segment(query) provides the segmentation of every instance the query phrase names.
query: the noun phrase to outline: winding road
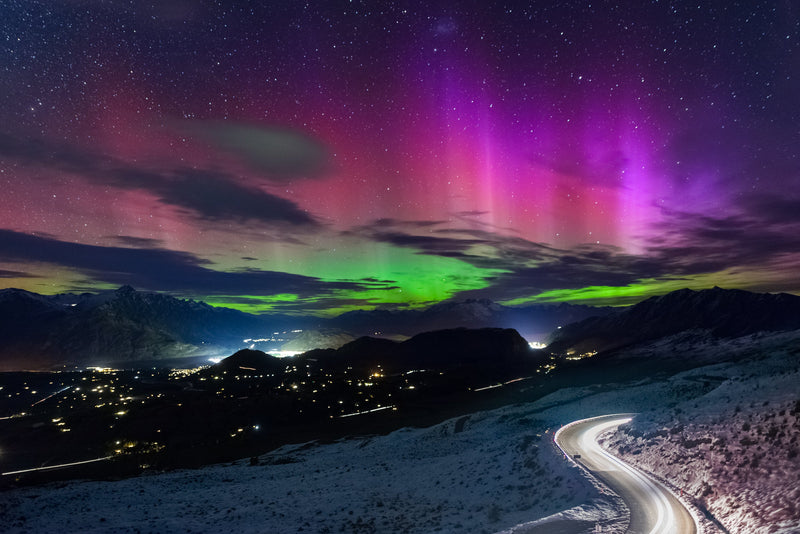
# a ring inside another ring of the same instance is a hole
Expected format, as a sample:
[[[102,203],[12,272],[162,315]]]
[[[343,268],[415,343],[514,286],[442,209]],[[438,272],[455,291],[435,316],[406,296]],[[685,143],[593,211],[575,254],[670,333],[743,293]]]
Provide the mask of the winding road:
[[[591,418],[574,422],[561,428],[556,434],[554,439],[562,451],[621,497],[630,510],[630,521],[627,534],[697,534],[699,529],[693,516],[674,495],[660,483],[628,465],[600,447],[597,440],[600,435],[630,420],[633,414],[616,414]]]

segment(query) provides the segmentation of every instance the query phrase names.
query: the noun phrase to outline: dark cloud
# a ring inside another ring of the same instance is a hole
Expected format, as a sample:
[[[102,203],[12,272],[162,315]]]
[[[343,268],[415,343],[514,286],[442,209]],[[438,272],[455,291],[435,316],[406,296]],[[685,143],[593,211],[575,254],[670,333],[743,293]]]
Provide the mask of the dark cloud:
[[[469,229],[438,229],[435,234],[439,236],[462,236],[468,240],[473,240],[481,244],[494,248],[499,258],[511,259],[519,261],[540,260],[545,260],[558,253],[557,249],[547,244],[533,242],[517,236],[510,236],[487,230]]]
[[[227,122],[196,122],[181,123],[181,129],[205,139],[216,146],[237,156],[257,171],[264,173],[265,177],[273,181],[284,182],[299,178],[310,178],[322,176],[328,165],[329,156],[326,147],[320,142],[301,132],[277,127]]]
[[[565,251],[564,255],[551,261],[528,267],[512,267],[508,273],[499,274],[492,288],[514,296],[530,295],[545,291],[557,289],[573,289],[591,286],[624,286],[645,278],[660,278],[669,275],[664,268],[652,259],[633,256],[619,252],[612,254],[581,253],[575,250]]]
[[[318,226],[317,221],[291,201],[252,187],[244,186],[229,179],[226,175],[212,172],[189,169],[184,169],[166,176],[145,171],[119,171],[114,174],[114,185],[120,188],[148,190],[156,195],[164,203],[187,209],[202,219],[212,221],[231,220],[240,222],[257,221],[268,223],[286,223],[296,226]]]
[[[365,278],[360,279],[361,282],[367,283],[384,285],[387,284],[394,284],[397,282],[393,280],[383,280],[373,277],[367,277]]]
[[[300,301],[270,303],[270,313],[280,313],[296,315],[304,315],[329,312],[332,309],[377,309],[383,307],[392,310],[409,306],[409,304],[404,302],[397,302],[387,303],[379,299],[323,297],[324,298]]]
[[[372,277],[365,278],[357,279],[357,283],[361,285],[366,288],[376,289],[383,290],[396,290],[401,289],[396,280],[383,280]]]
[[[800,190],[790,190],[781,196],[764,194],[755,194],[747,195],[740,199],[739,203],[745,213],[755,220],[772,224],[783,224],[796,225],[800,224],[800,195]]]
[[[460,211],[454,213],[455,216],[464,218],[479,217],[487,215],[491,212],[488,211],[474,210],[466,210]]]
[[[589,286],[605,285],[610,286],[625,286],[643,279],[674,279],[668,265],[655,258],[627,254],[617,247],[598,245],[583,245],[563,250],[547,247],[547,255],[536,261],[523,261],[524,254],[499,254],[493,265],[500,272],[488,280],[489,286],[479,290],[471,290],[460,293],[456,298],[488,298],[501,301],[530,296],[546,291],[558,289],[577,289]],[[531,243],[531,256],[536,254],[542,245]]]
[[[425,228],[437,226],[445,223],[447,221],[439,220],[403,220],[388,218],[381,218],[374,221],[370,226],[373,227],[389,227],[394,228],[398,227],[413,228]]]
[[[210,268],[210,262],[187,253],[160,249],[141,249],[121,247],[107,247],[72,243],[0,229],[0,262],[40,262],[54,264],[79,271],[85,276],[96,281],[120,285],[128,284],[138,288],[182,294],[221,295],[245,294],[263,296],[291,293],[304,297],[315,297],[341,290],[373,289],[380,286],[376,283],[328,282],[316,278],[286,273],[251,269],[228,272],[218,271]]]
[[[458,298],[483,297],[499,300],[508,300],[556,289],[575,289],[591,286],[621,287],[644,280],[679,280],[698,275],[770,265],[773,270],[786,270],[797,261],[800,248],[800,203],[789,198],[780,200],[769,197],[750,197],[741,201],[738,213],[724,217],[678,212],[664,212],[665,220],[657,229],[659,234],[647,243],[642,254],[632,254],[611,245],[585,244],[563,249],[485,230],[449,228],[431,228],[423,234],[417,233],[422,227],[383,219],[373,226],[360,227],[355,232],[363,237],[415,250],[420,254],[455,258],[478,267],[495,270],[496,274],[487,279],[488,287],[459,293]]]
[[[451,256],[455,254],[464,254],[470,247],[480,244],[484,244],[484,240],[474,239],[464,239],[440,237],[431,235],[427,236],[414,235],[401,232],[375,231],[371,236],[374,240],[402,247],[408,247],[417,249],[423,253],[435,255],[446,255]]]
[[[532,295],[552,289],[572,289],[598,285],[624,286],[648,279],[665,280],[688,279],[696,275],[763,269],[766,265],[774,272],[790,273],[800,259],[800,199],[791,191],[781,197],[765,194],[742,196],[725,216],[663,210],[664,218],[639,254],[631,254],[615,246],[588,244],[560,249],[552,246],[485,230],[449,228],[432,228],[423,234],[419,234],[420,227],[395,221],[393,226],[384,220],[372,227],[361,227],[358,231],[363,237],[414,249],[420,254],[455,258],[478,267],[497,270],[486,289],[462,293],[459,297],[484,297],[500,300]]]
[[[740,212],[723,217],[680,212],[665,212],[666,221],[659,226],[663,234],[649,245],[647,254],[664,264],[676,275],[686,275],[708,273],[742,267],[758,267],[771,263],[797,260],[800,250],[800,206],[797,200],[763,196],[742,199],[739,204]]]
[[[7,270],[0,269],[0,278],[38,278],[38,276],[28,273],[19,271]]]
[[[348,234],[401,247],[413,248],[422,254],[460,259],[477,267],[486,268],[507,269],[509,265],[527,261],[548,259],[556,252],[550,246],[529,241],[522,238],[509,236],[481,229],[465,229],[433,228],[444,221],[403,221],[391,219],[379,219],[368,225],[351,229]],[[415,232],[426,228],[428,232],[422,235]],[[476,251],[474,247],[483,247]],[[489,249],[492,253],[486,254]]]
[[[0,155],[17,160],[25,164],[53,168],[79,174],[94,173],[100,170],[103,165],[108,162],[108,158],[91,154],[85,151],[69,145],[47,142],[38,138],[22,138],[0,132]]]
[[[160,201],[186,210],[198,219],[213,222],[223,221],[250,222],[299,227],[319,227],[319,222],[293,202],[255,187],[242,184],[223,172],[188,169],[160,171],[134,167],[107,157],[93,154],[72,146],[47,143],[37,139],[23,140],[8,135],[0,134],[0,155],[13,158],[26,164],[58,169],[75,174],[93,183],[129,190],[146,190],[158,197]]]
[[[128,246],[134,248],[150,248],[152,249],[161,248],[163,244],[163,240],[130,236],[121,235],[119,236],[106,236],[107,239],[114,241],[123,246]]]
[[[593,285],[623,286],[644,278],[669,276],[669,265],[656,258],[628,254],[616,247],[605,245],[584,245],[563,249],[513,236],[509,236],[481,229],[431,228],[423,236],[412,232],[424,228],[417,224],[381,219],[375,225],[360,227],[352,231],[356,234],[376,241],[413,249],[420,254],[455,258],[480,268],[494,270],[495,274],[486,280],[490,285],[485,289],[462,292],[459,297],[479,296],[499,300],[504,300],[533,295],[547,290],[577,288]]]

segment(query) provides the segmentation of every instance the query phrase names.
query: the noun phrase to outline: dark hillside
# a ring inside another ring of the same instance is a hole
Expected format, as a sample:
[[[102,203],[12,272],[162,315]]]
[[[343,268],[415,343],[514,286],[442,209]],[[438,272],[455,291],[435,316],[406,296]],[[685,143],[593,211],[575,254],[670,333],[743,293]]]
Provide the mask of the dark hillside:
[[[672,335],[688,330],[704,330],[719,338],[732,338],[764,331],[782,331],[800,328],[800,297],[784,293],[776,294],[762,294],[739,290],[727,290],[716,287],[708,290],[695,291],[688,289],[675,291],[663,296],[653,297],[624,310],[601,317],[594,317],[568,325],[556,331],[551,337],[548,349],[555,353],[602,351]]]

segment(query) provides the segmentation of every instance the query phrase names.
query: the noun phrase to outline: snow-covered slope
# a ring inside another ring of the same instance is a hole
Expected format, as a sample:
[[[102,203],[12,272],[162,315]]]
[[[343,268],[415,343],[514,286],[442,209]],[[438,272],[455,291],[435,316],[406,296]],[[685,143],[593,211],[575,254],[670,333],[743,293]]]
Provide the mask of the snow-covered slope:
[[[570,517],[590,533],[596,524],[624,529],[625,517],[616,498],[603,492],[568,463],[552,444],[552,432],[562,423],[604,413],[640,412],[632,425],[609,438],[609,444],[629,461],[682,487],[686,497],[709,509],[729,532],[800,532],[798,474],[798,385],[800,381],[800,331],[703,343],[704,363],[714,351],[720,361],[666,378],[641,380],[635,383],[562,389],[537,401],[457,418],[426,429],[402,429],[386,436],[356,438],[325,445],[311,444],[287,446],[259,458],[259,465],[251,466],[248,460],[194,470],[183,470],[111,482],[73,482],[4,492],[0,501],[0,524],[9,532],[90,532],[340,532],[359,533],[498,532],[525,534]],[[649,358],[663,357],[678,350],[689,350],[686,337],[638,349]],[[706,534],[718,532],[708,520]]]
[[[607,510],[609,501],[562,459],[553,447],[551,422],[534,406],[530,405],[461,417],[427,429],[403,429],[386,436],[347,440],[332,444],[288,446],[261,457],[256,467],[247,460],[195,470],[185,470],[112,482],[76,482],[7,492],[0,501],[0,524],[10,527],[9,532],[45,532],[57,525],[65,532],[336,532],[494,532],[597,499],[596,505]],[[592,516],[591,505],[583,515]]]
[[[716,337],[728,338],[768,331],[788,331],[800,328],[800,296],[784,293],[774,294],[715,288],[698,291],[683,289],[647,299],[635,305],[607,315],[589,318],[554,331],[547,347],[552,351],[566,353],[572,350],[578,353],[609,350],[642,342],[650,341],[689,330],[706,330]]]
[[[800,398],[800,334],[794,333],[743,338],[718,345],[716,350],[741,358],[740,362],[712,365],[678,375],[668,382],[668,391],[664,391],[666,405],[643,413],[608,440],[607,445],[629,462],[662,477],[694,498],[731,532],[766,533],[800,533]]]

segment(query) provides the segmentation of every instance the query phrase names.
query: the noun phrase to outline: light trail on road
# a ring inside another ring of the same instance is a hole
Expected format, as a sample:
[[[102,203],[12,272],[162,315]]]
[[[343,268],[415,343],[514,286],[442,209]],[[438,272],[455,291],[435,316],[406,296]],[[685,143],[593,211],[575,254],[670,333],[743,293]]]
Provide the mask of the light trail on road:
[[[113,456],[107,456],[98,458],[61,464],[18,470],[0,473],[3,476],[10,476],[32,472],[58,469],[103,461],[113,458]]]
[[[31,404],[31,407],[36,406],[36,405],[45,401],[63,392],[68,390],[74,386],[70,385],[63,388]]]
[[[575,421],[559,429],[554,436],[554,441],[564,454],[599,479],[624,500],[631,513],[631,520],[627,532],[633,534],[696,534],[700,530],[696,520],[671,491],[658,482],[603,449],[597,441],[600,435],[631,420],[631,414],[616,414]]]

